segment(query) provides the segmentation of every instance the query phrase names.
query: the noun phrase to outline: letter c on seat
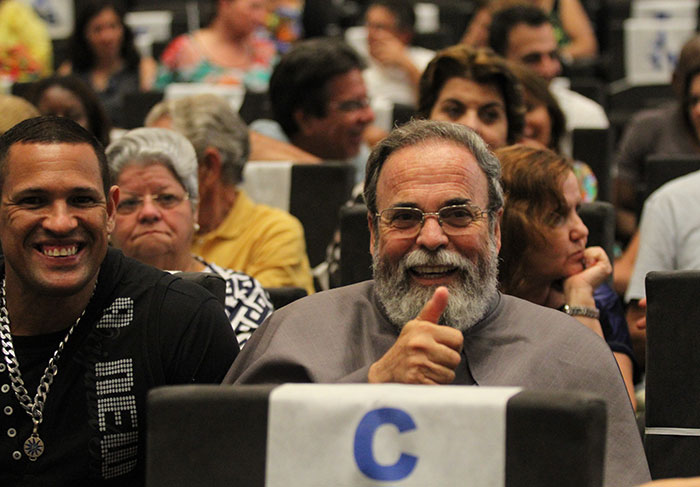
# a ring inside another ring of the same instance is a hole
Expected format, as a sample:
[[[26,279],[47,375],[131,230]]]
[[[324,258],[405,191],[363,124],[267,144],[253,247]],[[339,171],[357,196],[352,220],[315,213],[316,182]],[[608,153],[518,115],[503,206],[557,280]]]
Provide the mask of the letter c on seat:
[[[373,480],[392,481],[400,480],[408,476],[414,469],[418,460],[416,456],[410,455],[402,452],[397,462],[392,465],[381,465],[374,459],[372,447],[375,433],[378,428],[385,424],[392,424],[402,433],[416,428],[414,421],[405,411],[393,408],[380,408],[368,412],[362,419],[357,427],[354,442],[354,454],[355,460],[361,472]]]

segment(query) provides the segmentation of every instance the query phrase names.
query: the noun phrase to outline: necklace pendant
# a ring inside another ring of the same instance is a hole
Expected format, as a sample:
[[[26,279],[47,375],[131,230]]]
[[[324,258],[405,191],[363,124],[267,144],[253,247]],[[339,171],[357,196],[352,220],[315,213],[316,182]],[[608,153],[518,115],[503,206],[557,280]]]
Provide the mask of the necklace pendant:
[[[37,433],[32,433],[28,439],[24,443],[24,451],[30,461],[35,461],[43,454],[44,450],[44,443],[38,435]]]

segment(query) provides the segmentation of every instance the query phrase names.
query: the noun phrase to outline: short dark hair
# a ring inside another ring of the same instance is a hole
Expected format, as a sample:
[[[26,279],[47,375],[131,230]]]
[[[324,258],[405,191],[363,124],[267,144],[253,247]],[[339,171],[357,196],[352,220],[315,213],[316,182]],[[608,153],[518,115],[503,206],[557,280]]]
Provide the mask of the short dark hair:
[[[453,78],[462,78],[474,81],[479,84],[493,86],[501,95],[504,102],[507,121],[507,142],[511,144],[517,142],[521,137],[524,125],[525,106],[523,100],[521,83],[512,72],[506,60],[487,48],[474,48],[461,44],[439,51],[423,72],[419,84],[419,100],[417,113],[419,117],[428,118],[446,82]]]
[[[416,20],[416,17],[414,9],[414,2],[411,0],[372,0],[368,5],[366,11],[375,6],[382,7],[390,11],[395,17],[398,30],[413,33]]]
[[[45,78],[33,83],[28,90],[26,98],[33,104],[38,107],[40,101],[44,93],[50,88],[54,86],[58,86],[75,94],[84,106],[88,120],[88,130],[106,147],[109,143],[109,136],[111,128],[111,123],[101,102],[96,94],[88,84],[75,75],[68,75]]]
[[[304,113],[320,118],[326,116],[329,95],[328,86],[331,79],[355,69],[362,70],[366,66],[357,53],[347,44],[339,40],[328,38],[316,38],[298,43],[280,59],[271,76],[269,87],[269,94],[275,119],[280,125],[288,137],[293,137],[300,129],[294,118],[294,113],[300,108]]]
[[[493,16],[489,31],[489,46],[498,54],[505,57],[509,46],[509,34],[518,24],[525,24],[532,27],[537,27],[550,22],[546,13],[540,8],[528,5],[519,5],[497,11]]]
[[[98,161],[100,173],[102,178],[104,194],[108,196],[111,183],[104,147],[91,133],[75,122],[65,117],[47,116],[39,116],[22,121],[0,136],[0,195],[2,191],[7,171],[7,161],[10,149],[15,144],[88,144],[92,147]]]

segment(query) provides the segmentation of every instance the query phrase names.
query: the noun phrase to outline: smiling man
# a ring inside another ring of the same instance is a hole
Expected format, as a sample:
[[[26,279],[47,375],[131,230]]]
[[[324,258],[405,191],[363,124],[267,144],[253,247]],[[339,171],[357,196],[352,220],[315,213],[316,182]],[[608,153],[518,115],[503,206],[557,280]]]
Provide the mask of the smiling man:
[[[145,436],[145,403],[147,390],[157,385],[220,381],[239,350],[222,306],[201,287],[124,257],[119,251],[108,249],[108,237],[113,228],[119,189],[110,184],[103,147],[83,128],[66,118],[38,117],[20,123],[0,137],[0,239],[4,252],[0,289],[0,410],[0,425],[4,438],[0,445],[0,485],[100,485],[111,479],[110,485],[142,485]]]
[[[264,135],[293,145],[325,161],[339,161],[351,164],[356,168],[356,180],[361,181],[369,150],[362,140],[365,130],[374,120],[374,114],[369,104],[368,95],[362,74],[365,64],[352,48],[339,40],[328,38],[320,38],[299,42],[281,58],[270,79],[269,94],[275,120],[257,120],[250,128]]]
[[[314,295],[279,310],[252,336],[224,382],[248,383],[319,382],[357,382],[517,386],[534,389],[587,391],[606,399],[608,415],[605,473],[605,486],[633,486],[650,478],[632,410],[619,370],[605,342],[566,314],[498,293],[496,281],[503,195],[500,184],[500,164],[476,133],[458,124],[430,121],[415,121],[396,129],[373,150],[367,165],[365,189],[374,266],[374,280]]]

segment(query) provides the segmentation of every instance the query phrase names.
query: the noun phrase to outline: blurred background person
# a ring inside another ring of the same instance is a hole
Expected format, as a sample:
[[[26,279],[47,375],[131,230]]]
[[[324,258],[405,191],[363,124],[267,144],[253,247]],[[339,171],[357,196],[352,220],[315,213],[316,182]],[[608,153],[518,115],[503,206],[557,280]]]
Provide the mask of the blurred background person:
[[[123,115],[124,111],[123,100],[125,94],[148,90],[153,82],[157,67],[155,60],[151,57],[141,57],[135,47],[133,34],[130,29],[124,22],[124,13],[116,0],[90,0],[78,9],[73,35],[70,40],[69,59],[63,63],[59,69],[60,74],[74,73],[90,85],[100,98],[114,126],[120,127],[124,126]]]
[[[510,68],[522,83],[526,108],[525,121],[522,143],[536,147],[549,149],[561,155],[561,142],[566,132],[566,118],[558,103],[549,90],[546,81],[530,69],[522,65],[511,63]],[[597,199],[598,191],[598,180],[589,165],[581,161],[571,161],[572,166],[580,187],[583,202],[590,202]]]
[[[120,198],[117,205],[115,229],[111,235],[111,242],[128,256],[164,270],[176,271],[209,272],[219,275],[226,281],[225,309],[240,346],[244,345],[250,335],[272,311],[272,306],[259,282],[246,274],[218,266],[192,254],[190,250],[197,226],[198,202],[197,160],[194,149],[185,137],[172,130],[153,128],[140,128],[128,132],[108,147],[107,154],[111,176],[120,189]]]
[[[623,231],[625,236],[630,237],[637,228],[637,216],[640,205],[640,196],[644,191],[644,164],[648,156],[658,154],[700,154],[700,36],[696,35],[684,44],[671,80],[676,100],[661,107],[640,111],[630,121],[619,144],[614,166],[617,172],[616,181],[616,204],[619,215],[618,224]]]
[[[265,287],[283,287],[288,286],[304,288],[310,295],[314,290],[302,224],[294,217],[282,210],[253,202],[244,190],[238,187],[242,180],[244,166],[248,159],[250,148],[247,126],[224,98],[206,94],[168,100],[154,106],[146,118],[146,126],[169,128],[183,134],[195,148],[198,164],[199,196],[199,228],[192,245],[192,252],[220,266],[241,271],[254,277]]]
[[[29,118],[32,118],[41,115],[36,107],[23,98],[17,96],[0,94],[0,135],[4,133],[18,123]]]
[[[635,114],[628,124],[618,147],[613,167],[616,174],[614,198],[617,222],[616,233],[624,240],[629,241],[621,257],[615,261],[615,287],[619,294],[624,295],[630,282],[639,249],[638,217],[643,197],[646,192],[644,168],[647,157],[654,155],[700,154],[700,36],[695,35],[684,44],[670,82],[677,99],[658,108],[646,109]]]
[[[0,76],[6,77],[13,82],[26,82],[50,75],[53,69],[52,43],[45,24],[32,7],[23,2],[15,0],[0,0]]]
[[[561,57],[570,64],[573,60],[591,58],[597,55],[598,46],[594,31],[589,18],[580,0],[481,0],[478,7],[463,36],[462,42],[473,47],[482,47],[488,45],[488,34],[493,14],[499,10],[519,4],[531,5],[542,9],[548,16],[555,32],[555,38],[559,47]]]
[[[102,104],[93,90],[83,81],[75,75],[45,78],[34,83],[29,89],[26,96],[29,101],[37,107],[42,115],[52,115],[66,117],[74,121],[92,133],[105,147],[109,144],[111,124]]]
[[[263,92],[267,87],[273,63],[276,59],[276,51],[274,43],[267,37],[264,27],[265,17],[267,13],[265,0],[217,0],[217,7],[215,17],[207,27],[175,38],[166,48],[161,57],[159,69],[155,84],[156,89],[162,89],[170,82],[197,82],[244,86]]]
[[[352,44],[368,65],[363,74],[370,97],[382,97],[391,101],[416,107],[417,102],[418,82],[423,71],[436,52],[420,47],[411,45],[414,32],[415,14],[412,2],[404,0],[371,0],[365,14],[364,31],[367,36]]]
[[[355,182],[363,182],[366,161],[370,151],[365,136],[374,120],[374,113],[370,105],[367,91],[362,74],[365,64],[358,54],[345,42],[328,38],[316,38],[298,43],[280,59],[274,70],[270,82],[269,92],[274,120],[259,119],[251,124],[251,129],[266,136],[292,145],[324,161],[339,161],[355,167]]]
[[[502,291],[529,301],[566,312],[606,340],[617,360],[632,404],[636,406],[634,386],[635,359],[621,301],[606,281],[612,275],[612,267],[604,250],[600,247],[586,247],[589,231],[577,213],[582,200],[572,166],[562,157],[549,150],[516,145],[495,151],[502,165],[502,181],[505,198],[504,212],[501,222],[502,247],[500,251],[499,280]]]
[[[525,107],[523,101],[520,83],[509,67],[506,61],[488,48],[474,49],[464,45],[457,45],[439,51],[423,73],[420,83],[418,115],[423,118],[460,123],[475,130],[493,150],[520,140],[524,126]]]
[[[572,153],[571,132],[577,128],[592,128],[605,129],[609,128],[609,122],[604,109],[600,104],[570,89],[568,80],[560,77],[562,72],[562,66],[554,27],[550,19],[539,7],[521,4],[495,12],[493,17],[489,34],[489,45],[497,53],[513,63],[519,63],[528,67],[545,79],[550,91],[557,101],[561,109],[566,116],[567,130],[561,145],[562,152],[570,157]]]

